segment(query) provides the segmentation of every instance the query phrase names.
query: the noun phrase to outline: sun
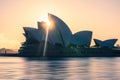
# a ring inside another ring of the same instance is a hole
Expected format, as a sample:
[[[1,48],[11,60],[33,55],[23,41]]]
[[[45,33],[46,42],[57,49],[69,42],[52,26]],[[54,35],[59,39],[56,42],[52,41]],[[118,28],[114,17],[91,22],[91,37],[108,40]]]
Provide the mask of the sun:
[[[47,21],[46,22],[47,26],[50,26],[51,24],[49,20]]]
[[[44,21],[48,27],[51,25],[50,21],[48,19],[48,15],[45,15],[42,19],[42,21]]]

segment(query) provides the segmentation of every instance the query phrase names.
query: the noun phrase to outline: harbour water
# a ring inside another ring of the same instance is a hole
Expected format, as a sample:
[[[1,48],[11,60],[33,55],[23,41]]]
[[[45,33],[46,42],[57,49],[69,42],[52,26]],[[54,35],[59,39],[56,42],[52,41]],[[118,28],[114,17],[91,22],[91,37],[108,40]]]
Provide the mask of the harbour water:
[[[31,58],[13,57],[0,57],[0,80],[120,80],[120,57],[109,57],[111,58],[105,57],[94,57],[76,58],[38,58]]]

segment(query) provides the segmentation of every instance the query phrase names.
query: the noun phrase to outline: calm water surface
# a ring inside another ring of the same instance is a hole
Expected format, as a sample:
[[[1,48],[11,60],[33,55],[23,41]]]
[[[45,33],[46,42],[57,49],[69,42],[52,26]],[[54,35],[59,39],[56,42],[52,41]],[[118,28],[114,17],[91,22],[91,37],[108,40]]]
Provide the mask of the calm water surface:
[[[56,59],[50,58],[52,59],[44,58],[29,58],[11,57],[0,57],[0,80],[120,80],[120,59],[119,57],[107,58],[93,58],[95,57],[89,58],[62,58]]]

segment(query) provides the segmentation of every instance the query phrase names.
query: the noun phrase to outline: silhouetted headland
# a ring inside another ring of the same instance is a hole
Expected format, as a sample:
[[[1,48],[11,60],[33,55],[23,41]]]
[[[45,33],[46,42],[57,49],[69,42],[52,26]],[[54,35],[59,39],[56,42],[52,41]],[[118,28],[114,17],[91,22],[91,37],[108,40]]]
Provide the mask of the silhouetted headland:
[[[0,56],[12,57],[21,57],[17,54],[19,53],[10,53],[4,54],[6,53],[0,53]]]

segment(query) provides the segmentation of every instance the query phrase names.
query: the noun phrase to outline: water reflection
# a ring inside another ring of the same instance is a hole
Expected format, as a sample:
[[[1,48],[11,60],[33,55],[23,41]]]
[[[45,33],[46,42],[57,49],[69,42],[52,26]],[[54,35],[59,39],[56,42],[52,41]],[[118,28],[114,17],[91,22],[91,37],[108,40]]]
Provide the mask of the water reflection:
[[[22,80],[57,80],[120,80],[120,76],[119,78],[120,72],[120,58],[24,58],[12,57],[14,58],[6,57],[0,57],[0,79]]]
[[[106,59],[107,58],[103,58],[99,59],[91,59],[91,63],[92,61],[90,68],[90,70],[91,74],[90,72],[92,79],[99,80],[97,79],[104,80],[117,80],[116,72],[115,68],[116,70],[115,66],[116,67],[115,63],[115,59],[114,58],[110,58]]]
[[[17,80],[21,78],[23,76],[25,68],[24,61],[24,59],[23,58],[19,58],[5,57],[0,57],[0,80]]]

